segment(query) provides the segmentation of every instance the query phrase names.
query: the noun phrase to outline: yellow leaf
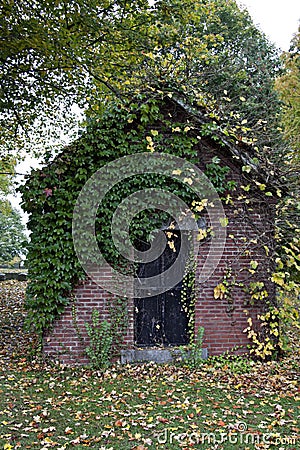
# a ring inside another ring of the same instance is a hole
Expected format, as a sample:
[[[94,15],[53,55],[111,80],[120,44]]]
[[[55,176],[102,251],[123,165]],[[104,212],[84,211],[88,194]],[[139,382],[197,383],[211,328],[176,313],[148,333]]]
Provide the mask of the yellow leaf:
[[[222,217],[224,218],[220,218],[219,221],[222,227],[227,227],[227,226],[229,222],[227,217]]]
[[[199,231],[197,237],[197,241],[199,241],[205,239],[207,237],[207,233],[206,230],[199,229]]]
[[[214,288],[214,298],[216,299],[220,298],[221,299],[224,297],[224,293],[225,295],[227,288],[221,283]]]
[[[281,272],[277,273],[274,273],[271,279],[273,282],[281,286],[284,286],[284,281],[285,275]]]
[[[193,184],[193,180],[190,178],[184,178],[183,182],[184,180],[184,183],[190,184],[188,185],[191,185]]]
[[[199,202],[194,201],[193,204],[194,207],[195,205],[195,210],[199,212],[201,212],[206,206],[207,208],[208,202],[208,200],[206,199],[204,199]]]
[[[174,241],[168,241],[168,245],[171,250],[173,250],[173,252],[176,252],[175,245],[174,246]]]
[[[250,260],[250,265],[253,270],[257,269],[257,268],[259,264],[257,261],[252,260],[251,262]]]
[[[175,175],[179,175],[183,172],[181,171],[183,170],[177,169],[173,171],[172,174]]]
[[[3,446],[4,450],[12,450],[13,449],[13,445],[12,447],[9,443],[4,444],[4,448]]]
[[[248,165],[242,167],[242,171],[248,173],[251,171],[251,167]]]
[[[247,192],[249,191],[251,187],[249,183],[247,186],[241,186],[242,189]]]

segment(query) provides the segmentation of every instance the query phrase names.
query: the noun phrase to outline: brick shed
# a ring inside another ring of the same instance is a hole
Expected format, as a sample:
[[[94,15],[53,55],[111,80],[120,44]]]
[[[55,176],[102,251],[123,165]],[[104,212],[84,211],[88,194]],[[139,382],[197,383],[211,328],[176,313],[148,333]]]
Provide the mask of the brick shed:
[[[227,219],[226,242],[222,256],[211,276],[204,283],[198,283],[196,275],[194,314],[194,325],[196,333],[200,325],[204,327],[204,346],[210,355],[216,355],[227,351],[246,352],[250,342],[244,330],[247,326],[247,320],[251,317],[254,324],[259,327],[258,315],[266,309],[265,298],[274,303],[275,299],[274,285],[269,281],[273,268],[273,262],[270,256],[272,247],[274,226],[274,202],[271,195],[267,198],[260,188],[255,189],[254,177],[265,183],[263,171],[251,161],[253,149],[242,142],[233,142],[220,133],[217,140],[204,136],[195,144],[198,156],[198,166],[203,172],[213,159],[217,158],[220,166],[230,168],[225,178],[235,181],[235,189],[230,192],[225,191],[220,194]],[[102,319],[109,319],[111,304],[114,295],[101,287],[101,282],[112,275],[106,270],[77,283],[73,290],[72,301],[55,321],[53,327],[44,336],[44,350],[46,354],[68,364],[89,363],[85,351],[88,341],[85,323],[90,321],[92,310],[97,309],[100,313]],[[136,298],[134,293],[126,302],[128,321],[123,343],[125,349],[150,348],[168,348],[188,344],[187,317],[181,302],[182,282],[172,289],[146,299]],[[172,108],[173,120],[175,114],[190,124],[204,121],[204,114],[198,113],[192,117],[191,110],[180,102],[176,104],[169,99],[167,105]],[[203,239],[200,243],[199,250],[196,256],[197,264],[196,274],[201,270],[210,249],[210,239]],[[221,284],[228,287],[226,294],[216,295],[215,288]],[[139,267],[140,271],[153,269],[147,267]],[[260,295],[254,296],[258,288]],[[97,276],[99,283],[94,282]],[[251,189],[246,188],[251,183]],[[165,264],[162,259],[159,264]]]

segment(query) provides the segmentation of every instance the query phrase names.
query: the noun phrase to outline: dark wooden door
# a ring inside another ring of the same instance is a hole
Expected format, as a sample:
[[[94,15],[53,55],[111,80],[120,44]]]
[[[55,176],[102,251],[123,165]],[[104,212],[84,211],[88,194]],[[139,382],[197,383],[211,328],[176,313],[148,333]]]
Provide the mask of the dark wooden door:
[[[152,295],[146,298],[135,298],[135,340],[137,345],[142,346],[166,346],[183,345],[188,343],[188,319],[187,314],[182,305],[181,299],[182,281],[180,281],[175,287],[162,293],[155,295],[156,285],[151,288]],[[176,252],[167,246],[163,254],[153,262],[139,265],[137,275],[140,278],[146,278],[154,276],[164,272],[174,261],[177,256],[177,252],[180,246],[180,233],[177,233],[174,239]],[[147,250],[147,244],[139,246],[141,251]],[[181,264],[185,264],[184,260]]]

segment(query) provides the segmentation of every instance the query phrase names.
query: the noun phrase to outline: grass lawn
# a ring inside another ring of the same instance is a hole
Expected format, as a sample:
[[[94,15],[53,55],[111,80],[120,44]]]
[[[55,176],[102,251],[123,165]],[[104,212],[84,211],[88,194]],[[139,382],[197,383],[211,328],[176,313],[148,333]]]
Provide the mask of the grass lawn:
[[[257,364],[252,367],[250,373],[232,374],[232,369],[224,367],[214,370],[213,365],[206,363],[202,370],[195,371],[173,366],[157,366],[153,364],[119,367],[114,367],[102,374],[86,369],[73,370],[58,366],[29,368],[25,362],[19,362],[19,369],[0,373],[0,425],[0,448],[35,448],[89,448],[102,449],[208,448],[212,449],[299,448],[299,404],[300,398],[297,382],[297,370],[290,370],[287,375],[285,365],[273,362],[267,365]]]
[[[7,343],[2,342],[0,349],[0,449],[79,449],[92,448],[100,450],[117,449],[222,449],[300,449],[299,430],[300,426],[299,407],[300,396],[299,385],[299,370],[300,352],[296,351],[284,359],[267,363],[254,363],[248,359],[232,361],[227,359],[209,360],[198,370],[178,366],[140,365],[114,366],[102,373],[86,368],[71,369],[66,367],[31,361],[24,355],[33,338],[27,335],[19,339],[14,335],[15,350]],[[20,331],[22,308],[20,283],[7,282],[0,290],[3,336],[9,340],[5,316],[11,321],[16,317],[17,323],[11,322]],[[10,313],[13,296],[14,314]]]

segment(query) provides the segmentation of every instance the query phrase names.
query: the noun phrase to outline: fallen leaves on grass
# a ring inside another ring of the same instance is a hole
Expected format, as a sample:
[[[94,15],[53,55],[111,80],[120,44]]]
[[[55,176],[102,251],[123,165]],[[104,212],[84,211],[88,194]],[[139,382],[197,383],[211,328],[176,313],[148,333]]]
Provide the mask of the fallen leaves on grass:
[[[36,346],[37,336],[33,333],[25,332],[23,326],[26,315],[26,311],[24,309],[24,301],[26,282],[23,282],[15,280],[9,280],[0,282],[0,366],[8,368],[12,363],[15,368],[20,363],[21,367],[25,361],[26,363],[26,358],[29,357],[31,350]]]
[[[8,450],[19,449],[46,449],[67,450],[71,448],[83,449],[87,447],[99,450],[131,449],[140,450],[161,448],[172,449],[208,448],[213,449],[254,448],[270,448],[273,444],[280,448],[289,443],[289,450],[300,447],[296,437],[299,432],[299,353],[294,353],[291,357],[267,363],[253,363],[245,373],[235,373],[227,362],[217,364],[210,359],[197,370],[191,370],[187,367],[178,366],[149,364],[114,366],[102,373],[86,368],[69,368],[65,366],[33,363],[23,357],[28,351],[25,346],[32,344],[32,338],[24,335],[21,326],[25,313],[22,308],[24,284],[14,282],[1,287],[1,301],[2,309],[11,322],[18,325],[19,339],[16,335],[9,347],[1,341],[5,359],[0,376],[0,448]],[[263,442],[263,436],[269,436],[272,442]],[[249,442],[239,441],[246,434]],[[22,357],[14,355],[18,350]]]
[[[0,444],[10,444],[15,450],[21,442],[21,448],[89,448],[104,449],[139,449],[171,448],[192,448],[192,440],[201,440],[211,432],[218,440],[222,436],[227,436],[227,442],[218,447],[201,445],[201,448],[232,448],[233,439],[246,433],[256,439],[265,435],[284,438],[296,438],[299,420],[299,392],[296,376],[291,373],[283,383],[273,372],[282,366],[273,364],[258,366],[253,372],[253,378],[248,374],[239,375],[239,390],[232,387],[237,377],[212,373],[209,366],[201,371],[192,371],[187,368],[171,366],[160,366],[151,363],[139,365],[115,366],[101,374],[84,368],[71,369],[63,366],[45,366],[43,370],[31,370],[0,374],[1,399],[0,404]],[[249,449],[269,447],[256,447],[249,445]]]

